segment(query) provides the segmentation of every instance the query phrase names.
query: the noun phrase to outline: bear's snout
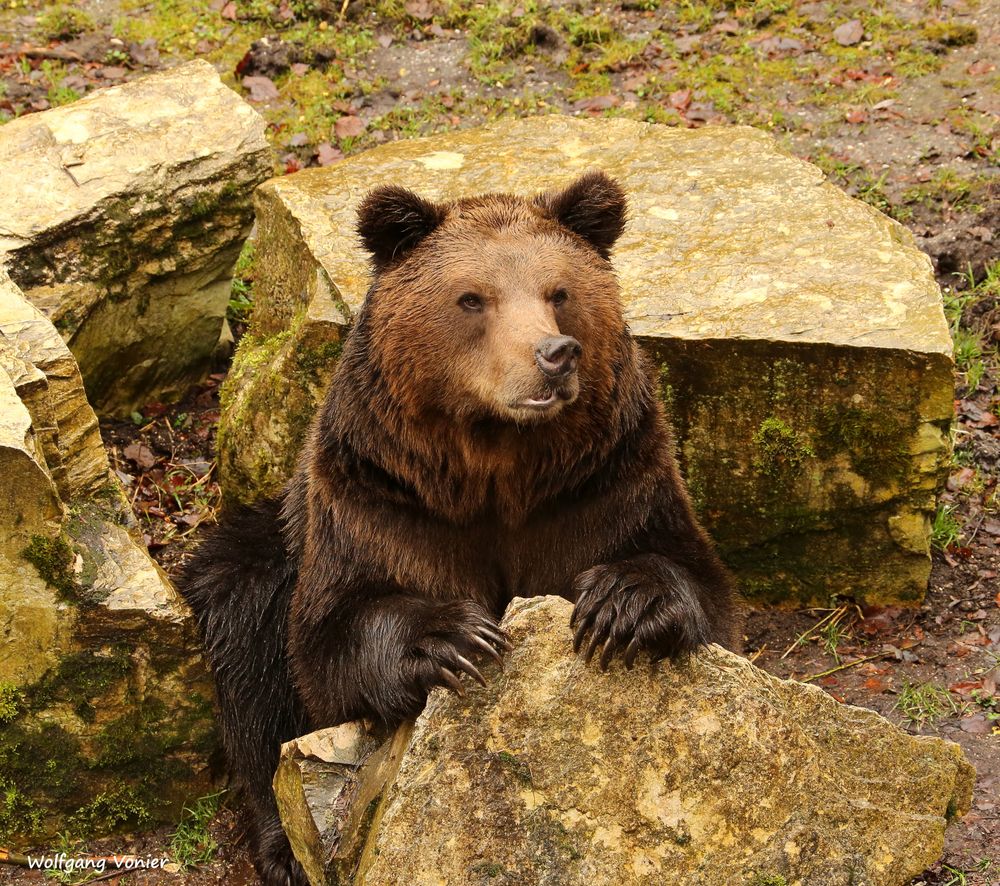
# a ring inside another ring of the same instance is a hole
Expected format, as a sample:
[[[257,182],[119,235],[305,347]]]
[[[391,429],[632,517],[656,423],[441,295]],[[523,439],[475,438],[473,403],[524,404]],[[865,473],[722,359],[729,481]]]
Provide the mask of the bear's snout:
[[[549,336],[541,340],[536,347],[535,352],[536,363],[543,373],[549,378],[556,381],[564,379],[576,370],[579,358],[582,353],[582,345],[573,337],[563,335],[561,336]]]

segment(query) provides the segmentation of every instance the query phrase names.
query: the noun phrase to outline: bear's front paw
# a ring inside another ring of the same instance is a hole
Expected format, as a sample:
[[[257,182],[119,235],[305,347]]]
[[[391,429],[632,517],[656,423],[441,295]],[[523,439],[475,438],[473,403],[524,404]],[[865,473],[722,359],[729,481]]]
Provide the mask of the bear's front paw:
[[[425,696],[435,686],[444,686],[463,696],[464,690],[458,675],[464,672],[485,687],[486,681],[471,659],[486,654],[502,665],[501,653],[512,648],[506,635],[495,621],[477,604],[470,602],[443,604],[427,621],[425,632],[412,647],[410,654],[413,678]]]
[[[708,622],[691,577],[687,571],[664,558],[651,556],[594,567],[578,575],[575,581],[576,601],[570,624],[575,627],[574,650],[579,652],[589,634],[584,655],[588,663],[599,646],[603,646],[599,661],[604,671],[616,653],[623,653],[625,666],[630,669],[641,650],[647,652],[653,661],[668,657],[674,658],[687,654],[710,641]]]

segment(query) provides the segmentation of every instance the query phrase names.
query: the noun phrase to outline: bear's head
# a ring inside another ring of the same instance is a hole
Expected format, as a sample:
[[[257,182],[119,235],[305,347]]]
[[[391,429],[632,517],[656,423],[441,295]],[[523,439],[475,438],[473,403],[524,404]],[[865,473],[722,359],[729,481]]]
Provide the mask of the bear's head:
[[[627,205],[621,185],[601,172],[590,172],[563,190],[526,198],[506,194],[489,194],[438,205],[400,187],[384,186],[371,191],[359,207],[358,231],[371,257],[376,279],[365,305],[372,348],[393,398],[417,412],[435,411],[462,420],[486,418],[519,424],[547,422],[577,401],[612,396],[614,373],[627,334],[609,253],[624,227]]]

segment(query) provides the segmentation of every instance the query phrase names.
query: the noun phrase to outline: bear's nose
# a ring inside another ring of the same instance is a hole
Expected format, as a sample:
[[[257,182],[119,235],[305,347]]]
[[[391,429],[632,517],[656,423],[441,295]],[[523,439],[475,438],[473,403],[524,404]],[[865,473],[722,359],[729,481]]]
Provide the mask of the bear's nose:
[[[536,362],[543,373],[547,376],[554,379],[565,377],[576,370],[578,360],[582,352],[582,347],[576,339],[569,336],[548,336],[537,345],[535,352]]]

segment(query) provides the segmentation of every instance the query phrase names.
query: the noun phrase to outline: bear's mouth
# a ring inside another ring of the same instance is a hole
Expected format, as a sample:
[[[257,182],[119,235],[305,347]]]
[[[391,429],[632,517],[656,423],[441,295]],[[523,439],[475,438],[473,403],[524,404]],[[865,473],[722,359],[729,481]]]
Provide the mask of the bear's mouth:
[[[525,409],[537,412],[544,412],[575,399],[575,392],[566,387],[561,386],[556,388],[547,387],[537,396],[524,399],[514,404],[516,408]]]

